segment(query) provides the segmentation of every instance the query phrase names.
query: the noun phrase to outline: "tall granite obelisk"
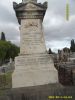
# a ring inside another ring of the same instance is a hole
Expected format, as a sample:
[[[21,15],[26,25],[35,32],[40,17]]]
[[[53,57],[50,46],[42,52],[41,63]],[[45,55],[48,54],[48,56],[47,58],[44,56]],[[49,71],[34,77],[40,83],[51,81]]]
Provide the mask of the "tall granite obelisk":
[[[46,2],[42,4],[41,3],[37,3],[37,0],[22,0],[22,3],[18,4],[14,3],[14,7],[18,21],[21,26],[20,27],[20,54],[19,56],[15,58],[15,69],[12,75],[12,88],[24,87],[33,86],[42,85],[52,83],[57,83],[58,81],[58,75],[57,71],[54,66],[53,62],[52,57],[48,54],[47,53],[45,45],[44,35],[43,32],[43,28],[42,24],[45,13],[47,8],[47,4]]]

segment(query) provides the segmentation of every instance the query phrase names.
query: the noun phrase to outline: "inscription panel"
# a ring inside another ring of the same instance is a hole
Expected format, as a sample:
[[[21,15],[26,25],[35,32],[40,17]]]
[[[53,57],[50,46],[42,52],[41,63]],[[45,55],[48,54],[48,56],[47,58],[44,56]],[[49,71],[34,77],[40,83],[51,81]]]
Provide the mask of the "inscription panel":
[[[43,38],[42,28],[41,21],[38,19],[34,20],[36,19],[28,19],[24,20],[20,23],[22,23],[21,30],[21,49],[20,47],[21,54],[25,53],[23,54],[30,53],[39,53],[47,51],[46,50],[45,46],[45,42]]]
[[[38,56],[35,56],[33,55],[33,57],[32,56],[22,56],[22,57],[16,58],[16,62],[15,63],[16,63],[16,66],[18,66],[17,68],[20,69],[20,67],[19,66],[25,66],[25,67],[23,67],[26,70],[26,69],[34,69],[35,70],[35,69],[42,69],[43,67],[44,69],[49,69],[51,64],[53,66],[53,63],[52,60],[50,59],[50,56],[48,57],[46,54],[45,56],[40,56],[38,57]],[[46,67],[45,65],[47,65]],[[22,68],[22,67],[21,68]],[[54,69],[54,68],[53,69]]]

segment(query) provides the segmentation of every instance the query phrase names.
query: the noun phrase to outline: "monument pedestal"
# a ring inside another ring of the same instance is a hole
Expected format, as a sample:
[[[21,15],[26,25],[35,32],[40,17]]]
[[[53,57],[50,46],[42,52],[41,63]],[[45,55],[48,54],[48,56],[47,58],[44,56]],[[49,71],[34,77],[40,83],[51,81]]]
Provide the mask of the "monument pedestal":
[[[46,54],[34,54],[30,55],[25,55],[16,57],[15,62],[15,70],[13,74],[12,83],[13,81],[12,86],[13,88],[22,87],[34,86],[47,84],[52,83],[57,83],[58,81],[58,75],[57,71],[54,67],[54,65],[50,55]]]

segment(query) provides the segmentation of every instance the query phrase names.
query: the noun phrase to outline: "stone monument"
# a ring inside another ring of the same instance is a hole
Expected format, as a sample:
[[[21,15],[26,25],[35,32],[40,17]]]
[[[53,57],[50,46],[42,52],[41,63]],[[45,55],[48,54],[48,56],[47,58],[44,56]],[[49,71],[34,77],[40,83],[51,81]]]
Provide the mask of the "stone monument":
[[[25,87],[41,85],[52,83],[58,83],[58,74],[56,69],[55,69],[53,61],[51,56],[48,54],[47,53],[45,43],[44,36],[43,32],[44,33],[42,24],[43,20],[47,7],[47,2],[43,3],[44,4],[38,3],[37,4],[37,0],[22,0],[22,4],[21,2],[20,4],[14,3],[14,7],[18,21],[21,26],[20,27],[20,52],[19,56],[15,58],[15,69],[12,75],[12,88]]]

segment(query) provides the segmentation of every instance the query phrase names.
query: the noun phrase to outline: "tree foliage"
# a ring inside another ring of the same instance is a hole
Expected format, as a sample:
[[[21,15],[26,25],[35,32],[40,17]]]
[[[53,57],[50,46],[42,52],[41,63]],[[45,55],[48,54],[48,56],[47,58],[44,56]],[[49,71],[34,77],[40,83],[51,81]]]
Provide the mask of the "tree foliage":
[[[75,52],[75,43],[73,39],[71,41],[71,45],[70,50],[73,52]]]
[[[5,41],[6,40],[5,35],[5,33],[3,32],[1,32],[1,40]]]
[[[11,43],[11,42],[0,40],[0,64],[6,63],[5,62],[5,61],[10,59],[11,57],[14,61],[15,56],[17,56],[20,50],[19,51],[19,47],[14,44]]]
[[[50,47],[49,49],[49,54],[53,54],[52,50],[51,49]]]

